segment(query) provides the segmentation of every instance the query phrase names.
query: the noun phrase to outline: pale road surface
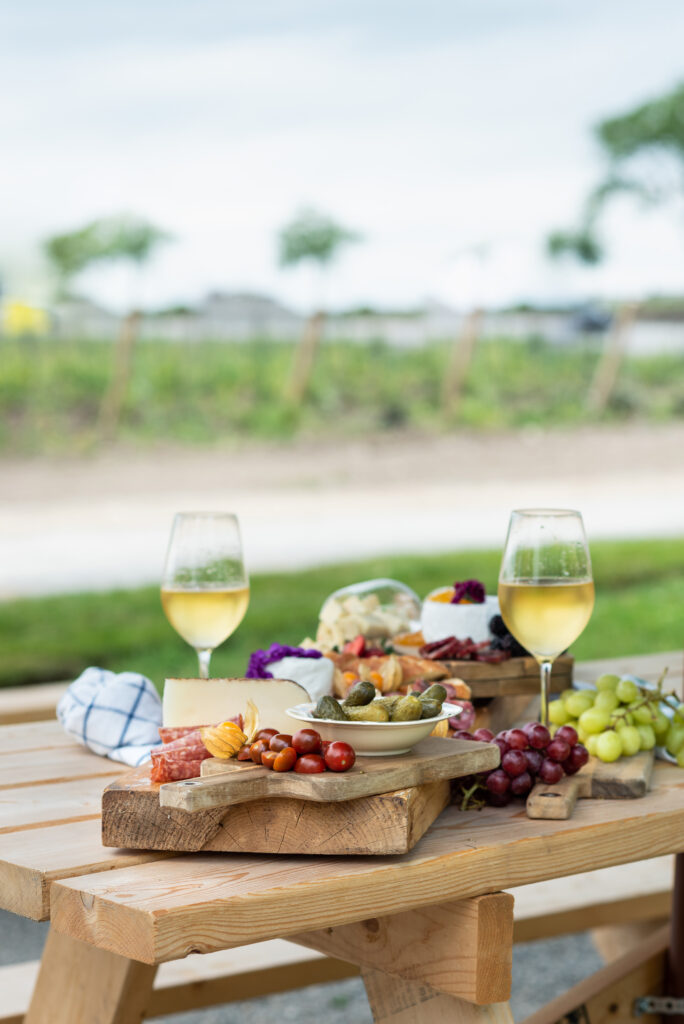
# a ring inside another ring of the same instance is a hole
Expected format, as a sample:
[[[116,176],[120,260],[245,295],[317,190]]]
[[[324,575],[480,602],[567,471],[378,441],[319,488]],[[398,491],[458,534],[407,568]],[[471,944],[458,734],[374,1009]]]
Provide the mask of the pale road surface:
[[[0,598],[158,582],[173,514],[181,509],[233,510],[240,516],[249,570],[292,569],[385,553],[436,552],[478,547],[502,547],[510,509],[529,506],[572,507],[582,510],[590,538],[684,536],[684,423],[659,427],[641,425],[485,436],[465,433],[431,439],[408,436],[345,442],[297,442],[286,447],[260,446],[213,450],[165,449],[142,453],[117,450],[89,459],[0,461]]]

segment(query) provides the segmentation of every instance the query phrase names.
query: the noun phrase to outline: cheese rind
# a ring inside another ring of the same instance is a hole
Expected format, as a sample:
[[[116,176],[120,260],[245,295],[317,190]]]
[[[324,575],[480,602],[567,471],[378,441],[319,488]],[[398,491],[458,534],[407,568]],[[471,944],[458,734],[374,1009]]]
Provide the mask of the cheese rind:
[[[300,685],[290,680],[274,679],[172,679],[165,680],[163,700],[163,725],[169,727],[193,726],[217,724],[245,711],[248,700],[252,700],[258,709],[260,728],[275,728],[282,732],[291,733],[294,722],[285,714],[288,708],[309,700],[308,692]]]

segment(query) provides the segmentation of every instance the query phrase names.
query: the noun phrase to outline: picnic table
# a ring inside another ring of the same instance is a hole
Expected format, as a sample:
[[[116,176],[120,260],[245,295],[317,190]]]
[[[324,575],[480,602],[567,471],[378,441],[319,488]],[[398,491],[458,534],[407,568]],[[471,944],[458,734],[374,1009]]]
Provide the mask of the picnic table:
[[[236,949],[242,974],[250,973],[250,944],[283,938],[340,962],[360,968],[375,1021],[391,1024],[512,1021],[509,1005],[515,902],[506,889],[684,851],[684,771],[659,761],[650,794],[638,800],[582,800],[569,821],[529,820],[520,804],[463,813],[449,806],[410,853],[400,857],[309,857],[208,854],[178,855],[107,849],[100,844],[99,804],[103,786],[121,773],[121,767],[72,743],[53,722],[0,727],[0,906],[28,918],[52,922],[25,1024],[134,1024],[148,1012],[157,967],[197,953]],[[659,931],[638,950],[604,969],[590,987],[561,998],[537,1022],[557,1020],[575,1007],[598,999],[611,1020],[626,1019],[635,996],[662,991],[664,957],[668,962],[668,992],[684,997],[684,857],[679,856],[670,939]],[[681,654],[610,660],[577,667],[579,677],[616,668],[653,678],[669,663],[674,685],[681,686]],[[171,1000],[160,1013],[186,1008]],[[321,980],[312,967],[310,982]]]

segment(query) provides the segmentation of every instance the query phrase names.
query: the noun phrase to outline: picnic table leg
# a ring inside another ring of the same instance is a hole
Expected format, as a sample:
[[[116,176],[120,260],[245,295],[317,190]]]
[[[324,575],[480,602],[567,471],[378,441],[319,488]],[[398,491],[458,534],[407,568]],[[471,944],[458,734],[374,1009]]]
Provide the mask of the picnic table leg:
[[[362,969],[362,976],[375,1024],[514,1024],[509,1002],[477,1005],[456,997],[440,993],[428,985],[424,985],[371,969]]]
[[[666,991],[668,995],[679,998],[684,998],[684,854],[679,853],[675,859],[675,871],[671,915],[671,921],[670,942],[667,957]],[[684,1015],[668,1015],[668,1021],[672,1024],[684,1024]]]
[[[90,1024],[140,1024],[149,1001],[157,967],[130,960],[59,933],[51,927],[42,957],[40,969],[29,1009],[24,1019],[24,1024],[74,1024],[86,1021]]]

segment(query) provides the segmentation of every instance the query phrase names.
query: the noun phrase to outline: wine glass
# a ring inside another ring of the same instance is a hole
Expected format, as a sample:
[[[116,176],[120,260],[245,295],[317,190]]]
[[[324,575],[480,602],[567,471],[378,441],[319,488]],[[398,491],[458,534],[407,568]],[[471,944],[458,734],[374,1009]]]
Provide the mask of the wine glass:
[[[236,516],[230,513],[193,512],[176,514],[174,521],[165,563],[161,588],[161,602],[168,621],[184,640],[194,647],[198,656],[200,678],[208,678],[212,651],[234,633],[245,615],[249,601],[249,583],[243,560],[240,530]]]
[[[541,722],[548,727],[549,684],[553,661],[582,633],[590,618],[594,604],[594,588],[590,556],[581,514],[572,510],[544,509],[524,509],[512,511],[499,577],[498,593],[502,617],[508,629],[520,644],[532,654],[540,665],[541,685]]]

